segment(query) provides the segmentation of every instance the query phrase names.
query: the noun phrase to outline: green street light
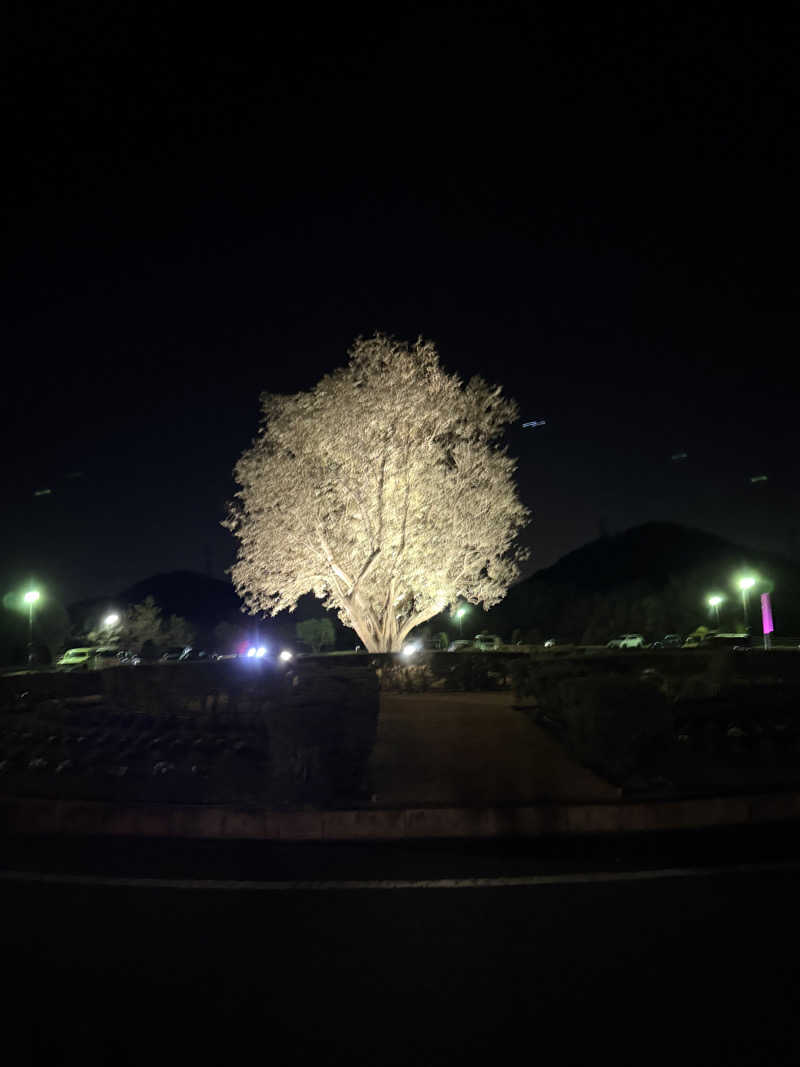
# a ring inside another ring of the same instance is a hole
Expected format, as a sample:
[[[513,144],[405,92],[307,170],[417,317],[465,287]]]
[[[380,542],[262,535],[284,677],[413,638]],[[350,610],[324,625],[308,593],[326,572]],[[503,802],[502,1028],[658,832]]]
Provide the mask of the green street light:
[[[749,632],[748,603],[748,598],[749,590],[755,585],[756,581],[755,577],[751,576],[742,576],[737,583],[742,594],[742,598],[744,618],[744,629]]]
[[[40,600],[40,592],[37,590],[29,590],[24,594],[23,599],[24,603],[28,605],[29,613],[29,632],[28,655],[28,662],[30,666],[33,659],[33,613],[34,605]]]
[[[719,625],[719,608],[724,599],[721,595],[713,594],[708,597],[707,600],[708,605],[712,608],[716,624]]]
[[[105,617],[103,621],[103,625],[105,629],[109,629],[115,626],[119,623],[120,619],[119,615],[116,613],[111,613]]]
[[[467,609],[462,606],[456,610],[455,615],[458,621],[459,625],[459,636],[462,637],[463,627],[462,621]]]

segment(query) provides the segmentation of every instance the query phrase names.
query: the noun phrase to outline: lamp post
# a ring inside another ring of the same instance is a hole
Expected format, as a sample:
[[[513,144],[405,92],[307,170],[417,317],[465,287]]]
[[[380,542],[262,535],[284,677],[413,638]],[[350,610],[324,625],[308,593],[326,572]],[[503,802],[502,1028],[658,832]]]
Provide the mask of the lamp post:
[[[749,590],[755,585],[755,578],[751,576],[746,576],[739,579],[738,586],[742,594],[742,598],[744,618],[744,627],[745,631],[749,632],[748,603],[748,598]]]
[[[467,610],[464,606],[457,609],[455,614],[458,621],[459,627],[459,637],[462,638],[463,628],[462,619]]]
[[[37,590],[29,590],[24,594],[23,601],[28,605],[29,613],[29,632],[28,655],[28,663],[31,664],[33,659],[33,612],[34,606],[40,598],[40,592]]]
[[[719,625],[719,608],[724,598],[719,595],[715,594],[708,597],[707,600],[708,605],[710,606],[714,613],[714,620],[717,626]]]

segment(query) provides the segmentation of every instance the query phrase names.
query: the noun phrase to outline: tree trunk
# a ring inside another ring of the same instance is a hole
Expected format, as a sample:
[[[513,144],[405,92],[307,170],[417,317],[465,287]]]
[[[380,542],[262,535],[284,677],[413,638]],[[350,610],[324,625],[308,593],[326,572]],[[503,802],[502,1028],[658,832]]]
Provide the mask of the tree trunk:
[[[352,627],[361,639],[367,651],[375,653],[388,653],[401,651],[409,632],[430,619],[437,613],[437,609],[433,608],[405,621],[401,627],[393,611],[389,610],[388,614],[380,618],[378,629],[375,633],[365,613],[351,602],[347,607]]]
[[[375,637],[371,632],[366,619],[354,605],[350,604],[346,606],[352,627],[360,638],[366,650],[373,653],[383,651]]]

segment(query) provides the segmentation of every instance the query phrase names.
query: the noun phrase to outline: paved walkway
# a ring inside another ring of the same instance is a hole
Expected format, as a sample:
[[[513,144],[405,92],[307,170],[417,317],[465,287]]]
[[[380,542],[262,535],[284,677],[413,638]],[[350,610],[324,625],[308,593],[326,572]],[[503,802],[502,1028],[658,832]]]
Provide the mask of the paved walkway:
[[[377,740],[369,766],[371,791],[380,807],[436,805],[458,807],[524,805],[547,801],[564,802],[614,801],[620,797],[620,790],[571,760],[555,741],[523,712],[515,709],[513,693],[490,693],[382,694]]]

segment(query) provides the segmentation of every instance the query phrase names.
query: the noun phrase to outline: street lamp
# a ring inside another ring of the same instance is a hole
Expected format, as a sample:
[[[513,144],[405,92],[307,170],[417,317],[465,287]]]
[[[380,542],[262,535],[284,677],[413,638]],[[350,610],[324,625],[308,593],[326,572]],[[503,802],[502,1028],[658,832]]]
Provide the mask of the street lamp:
[[[33,657],[33,612],[34,606],[40,598],[40,592],[37,590],[28,590],[23,597],[23,601],[28,605],[29,613],[29,633],[28,656],[28,663],[31,664]]]
[[[459,628],[459,637],[461,637],[463,632],[463,627],[462,620],[465,613],[467,609],[464,607],[459,607],[455,613],[456,619],[458,620]]]
[[[116,613],[111,613],[105,617],[103,621],[103,625],[104,629],[111,629],[119,623],[120,619],[119,615]]]
[[[749,632],[748,606],[748,597],[749,591],[755,584],[756,579],[751,576],[744,576],[738,580],[738,586],[742,594],[742,598],[744,618],[744,627],[745,631]]]
[[[714,612],[714,620],[718,627],[719,624],[719,608],[724,599],[722,596],[714,594],[707,598],[707,602]]]

